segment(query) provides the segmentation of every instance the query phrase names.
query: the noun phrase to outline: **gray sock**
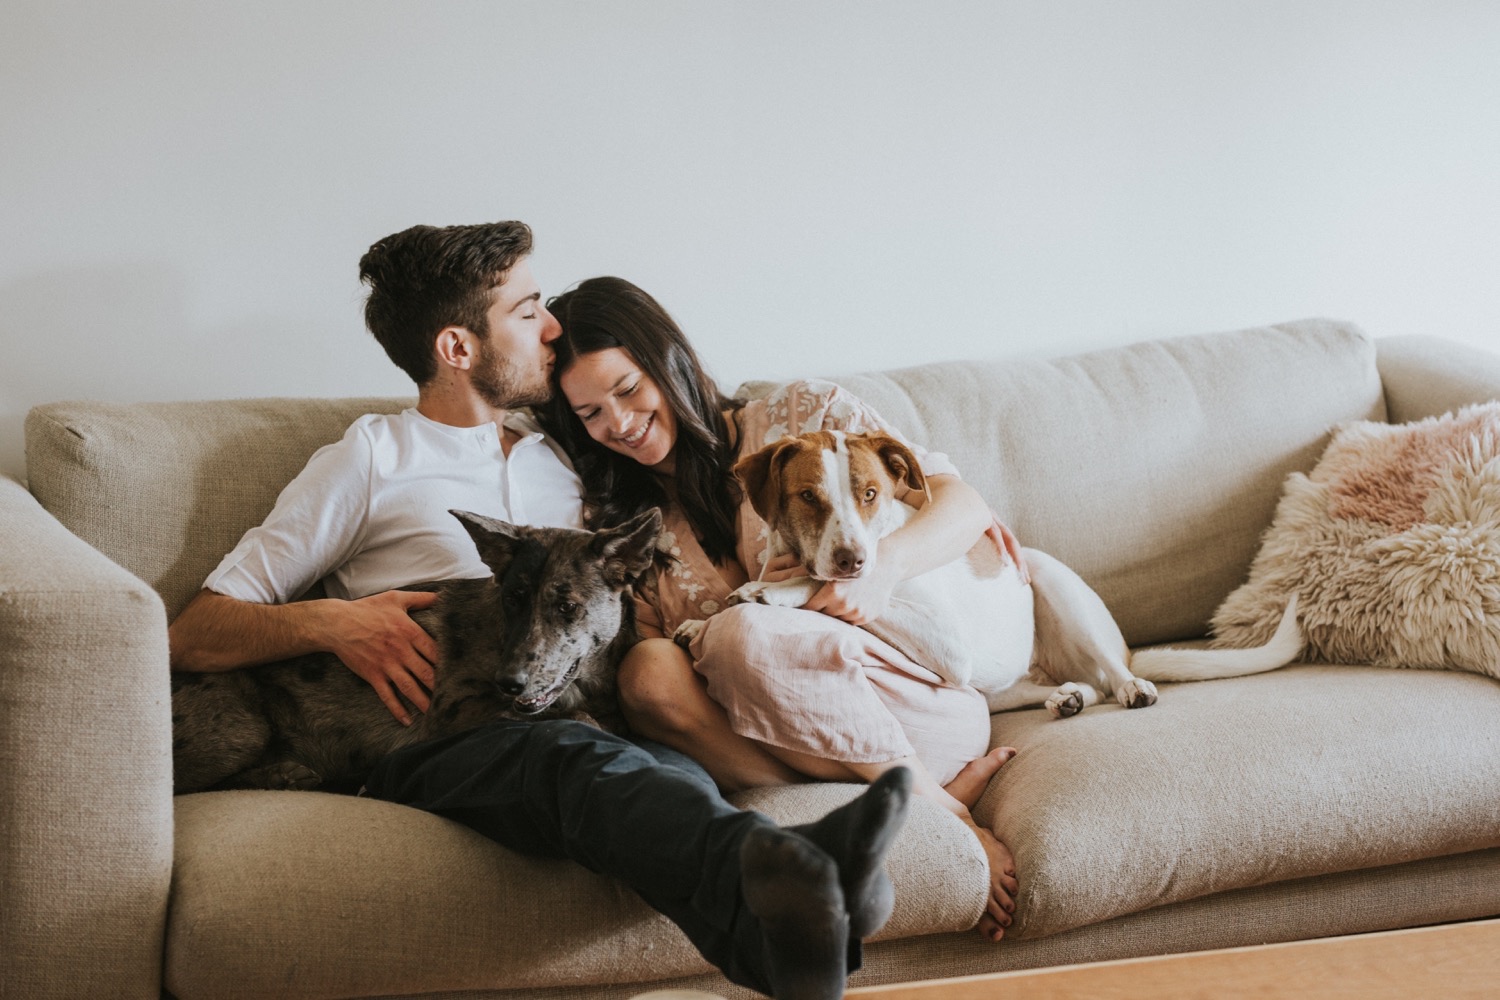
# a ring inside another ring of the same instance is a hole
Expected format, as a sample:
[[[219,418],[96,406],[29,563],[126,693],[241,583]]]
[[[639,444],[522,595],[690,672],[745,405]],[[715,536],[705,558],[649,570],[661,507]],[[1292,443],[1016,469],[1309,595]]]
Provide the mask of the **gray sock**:
[[[862,940],[879,930],[889,917],[894,904],[894,888],[884,869],[883,861],[907,815],[913,778],[909,768],[897,767],[880,776],[860,796],[815,822],[791,828],[822,848],[838,865],[840,881],[849,915],[851,937]]]
[[[793,831],[768,826],[751,831],[740,848],[742,890],[746,904],[760,921],[764,932],[767,973],[777,1000],[841,1000],[846,987],[849,922],[835,861],[816,845]]]

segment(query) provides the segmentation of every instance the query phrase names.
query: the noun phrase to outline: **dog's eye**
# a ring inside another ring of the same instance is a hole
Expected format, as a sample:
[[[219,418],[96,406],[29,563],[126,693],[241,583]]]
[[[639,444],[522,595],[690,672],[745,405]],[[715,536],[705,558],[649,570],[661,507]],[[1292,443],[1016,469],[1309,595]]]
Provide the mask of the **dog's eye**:
[[[877,490],[872,487],[866,489],[864,493],[864,501],[867,503],[873,502],[876,498],[877,494]]]
[[[817,498],[814,491],[810,489],[805,489],[800,494],[801,499],[809,503],[815,503]]]
[[[563,601],[558,604],[557,609],[560,614],[567,617],[571,617],[576,611],[578,606],[575,602],[569,601]]]

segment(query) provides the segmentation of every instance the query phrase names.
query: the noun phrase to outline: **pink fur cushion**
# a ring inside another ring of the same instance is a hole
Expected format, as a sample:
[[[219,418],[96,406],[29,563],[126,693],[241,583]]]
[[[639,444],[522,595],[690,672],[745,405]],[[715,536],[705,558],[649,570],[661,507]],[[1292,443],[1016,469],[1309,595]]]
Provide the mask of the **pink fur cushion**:
[[[1214,635],[1227,646],[1258,644],[1271,636],[1291,591],[1299,594],[1299,616],[1308,641],[1303,658],[1311,662],[1458,669],[1500,677],[1500,402],[1490,402],[1407,425],[1362,421],[1341,426],[1311,474],[1292,473],[1246,582],[1226,599],[1213,618]]]

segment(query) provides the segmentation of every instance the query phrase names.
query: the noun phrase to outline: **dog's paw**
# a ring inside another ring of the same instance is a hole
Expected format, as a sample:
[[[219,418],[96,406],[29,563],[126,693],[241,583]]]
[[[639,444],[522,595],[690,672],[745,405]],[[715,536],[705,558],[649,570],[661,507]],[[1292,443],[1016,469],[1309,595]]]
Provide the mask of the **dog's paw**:
[[[672,636],[673,641],[686,649],[703,631],[707,624],[707,620],[689,620],[681,623],[674,632]]]
[[[1119,704],[1127,708],[1140,708],[1149,706],[1155,703],[1158,697],[1157,689],[1152,682],[1139,678],[1133,679],[1115,690],[1115,696]]]
[[[803,606],[815,595],[822,585],[808,576],[775,582],[752,581],[741,586],[726,599],[729,605],[745,604],[756,604],[787,608],[798,608]]]
[[[299,762],[285,761],[256,769],[250,773],[252,782],[255,787],[278,790],[312,790],[322,785],[322,778],[317,772]]]
[[[767,593],[770,584],[760,581],[751,581],[741,586],[729,595],[726,603],[730,605],[749,604],[768,604]]]
[[[1076,683],[1068,682],[1058,687],[1045,703],[1048,712],[1055,718],[1066,718],[1077,714],[1085,708],[1087,703],[1082,687]]]

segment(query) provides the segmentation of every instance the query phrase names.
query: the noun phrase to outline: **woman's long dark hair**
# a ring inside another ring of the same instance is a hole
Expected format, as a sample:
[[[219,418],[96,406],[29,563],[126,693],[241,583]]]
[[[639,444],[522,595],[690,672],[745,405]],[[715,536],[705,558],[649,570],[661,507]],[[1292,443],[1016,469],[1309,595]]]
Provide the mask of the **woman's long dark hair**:
[[[723,413],[743,405],[721,394],[674,320],[648,293],[620,277],[590,278],[546,303],[563,330],[554,344],[553,399],[540,413],[547,430],[571,455],[584,486],[585,524],[596,529],[616,525],[647,509],[675,500],[709,557],[718,562],[734,555],[736,514],[742,493],[731,471],[734,458]],[[580,356],[621,347],[657,386],[676,419],[675,470],[676,498],[670,498],[661,478],[646,467],[593,441],[559,387],[560,378]]]

